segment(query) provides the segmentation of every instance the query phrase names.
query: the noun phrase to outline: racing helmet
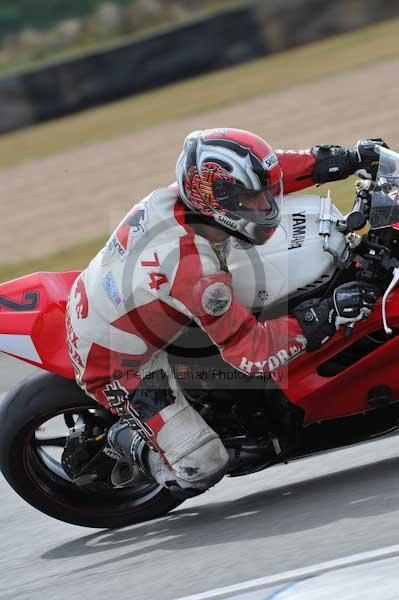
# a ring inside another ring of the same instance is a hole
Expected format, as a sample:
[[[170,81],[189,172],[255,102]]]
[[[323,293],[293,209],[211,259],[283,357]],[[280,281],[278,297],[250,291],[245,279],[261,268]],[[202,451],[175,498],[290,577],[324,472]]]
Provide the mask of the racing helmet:
[[[274,233],[280,222],[281,203],[283,194],[282,172],[276,155],[270,145],[260,137],[244,130],[227,128],[195,131],[188,135],[176,165],[176,172],[180,198],[191,211],[203,220],[220,228],[233,236],[254,244],[264,244]]]

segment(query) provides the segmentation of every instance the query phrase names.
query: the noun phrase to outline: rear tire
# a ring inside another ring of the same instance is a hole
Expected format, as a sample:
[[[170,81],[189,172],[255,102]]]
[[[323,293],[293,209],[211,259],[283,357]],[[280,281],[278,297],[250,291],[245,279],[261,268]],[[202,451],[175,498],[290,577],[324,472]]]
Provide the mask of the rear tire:
[[[93,494],[83,487],[76,486],[65,474],[53,470],[42,460],[39,449],[40,443],[35,436],[40,425],[57,415],[100,408],[98,404],[84,393],[74,381],[47,373],[40,373],[29,378],[10,391],[0,404],[0,421],[1,425],[0,448],[0,468],[5,478],[17,494],[38,510],[61,521],[85,527],[104,528],[119,528],[160,517],[182,503],[165,490],[150,480],[143,492],[129,487]]]

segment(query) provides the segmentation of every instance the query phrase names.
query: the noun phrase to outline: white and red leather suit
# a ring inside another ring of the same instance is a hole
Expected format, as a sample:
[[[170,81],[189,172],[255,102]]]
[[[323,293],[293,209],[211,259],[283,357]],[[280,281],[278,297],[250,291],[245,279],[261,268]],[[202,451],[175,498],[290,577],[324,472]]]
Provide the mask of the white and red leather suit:
[[[79,385],[92,397],[115,413],[128,406],[132,419],[174,472],[193,483],[213,476],[217,480],[227,464],[227,453],[217,435],[188,403],[173,379],[164,348],[176,338],[190,321],[195,320],[218,347],[224,361],[247,374],[269,373],[276,361],[269,359],[277,356],[280,365],[302,352],[307,344],[296,318],[288,316],[261,323],[235,298],[230,275],[212,244],[205,238],[196,234],[186,219],[186,208],[178,196],[176,185],[153,192],[133,208],[111,236],[107,243],[78,278],[71,289],[67,314],[68,345]],[[145,420],[134,409],[134,393],[145,377],[161,369],[172,391],[172,402]],[[283,172],[284,193],[294,192],[314,184],[312,176],[315,159],[311,152],[290,152],[278,151],[277,156]]]

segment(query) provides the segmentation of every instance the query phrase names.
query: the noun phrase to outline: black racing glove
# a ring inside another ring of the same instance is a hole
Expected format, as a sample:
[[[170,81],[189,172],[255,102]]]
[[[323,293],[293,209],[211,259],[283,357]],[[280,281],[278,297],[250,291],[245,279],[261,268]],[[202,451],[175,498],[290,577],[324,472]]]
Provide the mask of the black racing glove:
[[[317,184],[321,184],[344,179],[354,174],[364,178],[375,178],[378,169],[379,159],[379,154],[374,150],[375,145],[387,147],[386,143],[381,138],[358,141],[353,150],[339,146],[325,144],[313,147],[311,150],[315,158],[315,163],[312,175],[313,181]]]
[[[295,308],[293,314],[300,323],[307,341],[306,351],[316,351],[324,343],[334,336],[340,325],[353,324],[367,317],[370,313],[377,299],[377,289],[367,283],[351,282],[337,287],[332,297],[325,299],[312,299],[304,302]]]
[[[313,147],[311,150],[315,158],[315,164],[313,169],[312,176],[314,183],[319,184],[345,179],[354,173],[354,169],[352,164],[351,153],[349,149],[339,146],[323,144]]]
[[[375,150],[375,146],[381,146],[387,148],[389,148],[382,138],[359,140],[356,144],[353,151],[350,152],[353,167],[355,175],[365,179],[376,179],[379,164],[380,154]]]

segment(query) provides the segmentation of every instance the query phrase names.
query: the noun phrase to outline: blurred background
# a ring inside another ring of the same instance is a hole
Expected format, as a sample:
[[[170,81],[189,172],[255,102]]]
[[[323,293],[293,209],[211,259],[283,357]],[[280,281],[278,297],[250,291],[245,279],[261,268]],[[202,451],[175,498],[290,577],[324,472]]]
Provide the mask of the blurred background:
[[[212,12],[234,3],[224,0],[71,0],[38,0],[33,3],[28,0],[3,0],[0,7],[0,37],[1,43],[0,64],[2,73],[16,69],[30,67],[48,59],[65,58],[79,52],[95,48],[105,43],[120,41],[125,37],[134,34],[150,33],[163,25],[183,23],[197,14]]]
[[[0,0],[0,216],[3,227],[0,239],[0,281],[36,270],[60,270],[84,267],[131,204],[156,187],[173,182],[175,161],[185,135],[194,128],[232,126],[253,130],[267,138],[276,148],[299,148],[321,143],[352,145],[361,137],[384,136],[393,148],[398,148],[399,120],[399,4],[390,0],[300,0],[258,1],[222,0],[58,0]],[[333,185],[333,196],[341,207],[351,206],[353,181]]]

